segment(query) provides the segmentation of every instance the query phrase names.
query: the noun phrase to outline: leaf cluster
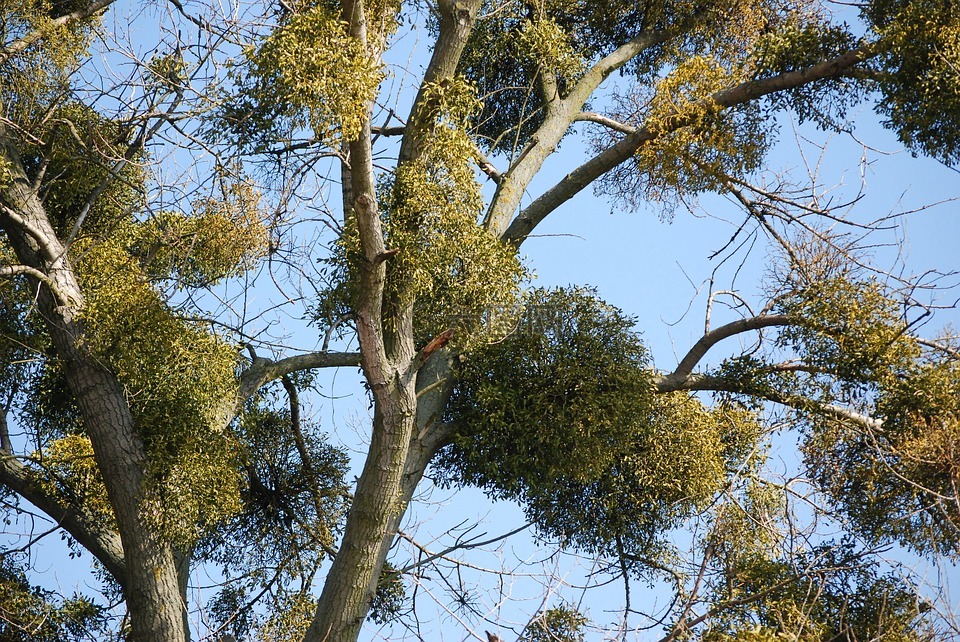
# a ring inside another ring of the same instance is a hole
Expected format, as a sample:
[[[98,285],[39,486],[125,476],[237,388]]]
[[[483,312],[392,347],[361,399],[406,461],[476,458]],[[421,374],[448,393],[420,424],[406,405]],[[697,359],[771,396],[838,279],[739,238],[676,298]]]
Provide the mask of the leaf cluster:
[[[756,108],[749,106],[735,110],[720,110],[711,98],[714,93],[730,85],[735,78],[717,59],[706,56],[692,56],[682,62],[657,84],[645,114],[645,127],[662,134],[648,144],[641,147],[634,158],[631,170],[638,173],[638,185],[647,200],[666,201],[674,194],[692,195],[721,188],[727,176],[740,176],[750,173],[760,166],[769,145],[767,138],[769,126]],[[680,121],[685,126],[676,128]]]
[[[921,553],[943,554],[956,557],[960,554],[960,520],[955,498],[960,469],[960,368],[954,359],[923,358],[909,371],[885,384],[877,394],[876,413],[883,423],[871,430],[844,421],[824,419],[814,423],[811,436],[803,448],[805,459],[814,477],[830,498],[849,516],[854,527],[872,541],[883,542],[896,541]]]
[[[143,208],[147,173],[140,162],[142,154],[130,154],[131,131],[122,124],[101,115],[92,108],[77,102],[68,102],[47,113],[45,122],[31,131],[42,143],[33,145],[25,144],[21,152],[24,168],[31,179],[41,175],[41,193],[46,211],[59,236],[65,240],[79,223],[78,231],[87,236],[100,237],[109,235]],[[123,160],[128,161],[117,171]]]
[[[526,628],[520,637],[521,642],[583,642],[585,638],[584,629],[589,622],[588,618],[572,606],[563,605],[544,610],[534,618]]]
[[[34,457],[41,471],[37,473],[41,487],[52,496],[57,497],[66,503],[78,507],[101,526],[111,530],[116,530],[113,510],[95,460],[92,446],[88,437],[78,434],[69,434],[64,437],[54,440]]]
[[[893,574],[882,574],[877,563],[869,561],[849,544],[825,544],[789,560],[758,561],[727,581],[717,596],[718,603],[736,601],[720,611],[698,637],[705,642],[728,642],[746,640],[752,642],[770,642],[787,639],[803,642],[826,642],[832,640],[880,640],[890,642],[920,642],[930,637],[914,592]]]
[[[250,270],[261,257],[265,255],[269,244],[268,235],[259,207],[260,195],[247,181],[233,181],[225,184],[223,198],[207,198],[194,202],[191,214],[168,211],[162,212],[130,228],[129,252],[140,259],[141,267],[151,280],[172,280],[180,287],[198,288],[212,285],[224,279],[240,275]]]
[[[16,553],[0,553],[0,638],[5,642],[79,642],[83,640],[106,640],[111,639],[107,624],[108,616],[106,609],[84,596],[76,594],[69,598],[58,597],[52,592],[30,584]]]
[[[416,339],[422,346],[442,332],[452,328],[456,331],[455,340],[462,348],[500,335],[502,323],[516,310],[519,285],[527,275],[513,247],[505,244],[477,223],[485,205],[472,163],[476,148],[463,128],[479,106],[473,87],[461,78],[425,86],[423,105],[432,128],[425,134],[419,154],[413,161],[401,164],[393,175],[380,182],[378,193],[386,246],[397,253],[387,261],[387,316],[411,303],[415,304]],[[349,283],[359,271],[359,239],[352,222],[341,240],[336,259],[344,266],[339,273],[349,282],[346,288],[335,284],[333,295],[353,294]],[[330,301],[323,310],[342,309],[335,301]]]
[[[749,62],[753,78],[760,79],[804,69],[856,49],[860,44],[847,25],[833,24],[819,16],[802,13],[794,13],[786,16],[761,34],[754,43]],[[772,94],[764,99],[770,112],[785,109],[792,109],[801,123],[810,120],[825,129],[840,129],[843,125],[846,110],[864,98],[869,86],[868,79],[853,76],[827,79]]]
[[[689,26],[696,9],[693,3],[682,0],[675,2],[656,0],[641,2],[614,1],[538,0],[534,2],[512,0],[506,3],[488,2],[484,4],[461,61],[460,72],[475,84],[486,102],[477,122],[476,130],[487,149],[512,154],[524,145],[542,122],[545,103],[554,97],[541,95],[536,85],[541,73],[554,77],[561,97],[589,64],[648,29],[682,29],[681,25]],[[633,64],[635,68],[649,70],[662,55],[665,48],[657,46],[641,54]]]
[[[960,8],[948,0],[876,0],[865,5],[862,10],[863,16],[880,38],[881,53],[876,66],[876,75],[882,99],[876,102],[876,110],[887,119],[885,124],[895,130],[903,143],[914,152],[923,153],[949,164],[956,163],[960,158],[957,115],[960,111],[960,87],[957,82],[960,59]]]
[[[350,141],[359,135],[367,116],[368,105],[372,103],[383,76],[380,62],[360,40],[350,35],[348,23],[342,20],[337,9],[329,3],[309,3],[286,16],[279,26],[259,44],[246,49],[245,60],[233,69],[237,93],[227,97],[220,117],[227,125],[240,149],[263,151],[272,142],[306,127],[312,128],[315,138],[332,147],[338,147],[338,141]],[[378,17],[371,6],[371,17]],[[214,129],[210,134],[220,136]]]
[[[889,380],[907,369],[919,355],[918,346],[907,334],[906,324],[901,315],[901,307],[882,284],[873,279],[860,280],[845,274],[809,283],[777,299],[777,310],[790,317],[793,322],[778,336],[778,343],[795,351],[808,365],[833,377],[844,392]]]
[[[652,546],[658,536],[707,503],[723,483],[733,458],[759,434],[753,414],[733,406],[709,410],[688,393],[654,394],[646,349],[631,328],[633,321],[597,298],[592,291],[577,289],[530,292],[519,327],[498,345],[473,351],[462,365],[446,418],[458,428],[453,443],[438,456],[437,473],[441,483],[480,486],[493,496],[519,501],[542,533],[576,547],[595,552],[641,554]]]
[[[960,515],[954,502],[956,483],[960,476],[956,446],[960,441],[957,422],[960,369],[948,349],[922,353],[920,344],[910,336],[900,303],[875,279],[860,279],[851,273],[828,268],[824,278],[810,279],[780,298],[777,307],[794,322],[779,335],[777,342],[797,355],[809,373],[804,384],[792,387],[797,401],[801,393],[811,401],[797,404],[807,425],[801,448],[809,475],[832,503],[846,515],[857,532],[874,542],[896,541],[921,553],[956,555],[960,549]],[[830,412],[824,405],[840,402],[872,418],[862,421]]]
[[[150,518],[171,538],[181,543],[193,542],[209,527],[240,509],[237,471],[241,447],[220,423],[219,408],[236,395],[237,350],[199,325],[177,317],[145,279],[139,263],[125,248],[122,238],[97,243],[83,238],[72,247],[78,253],[74,266],[86,298],[79,315],[86,327],[86,347],[112,368],[125,389],[136,422],[138,434],[147,448],[153,481]]]
[[[299,577],[310,574],[325,556],[320,546],[333,547],[348,506],[348,488],[344,479],[348,463],[347,454],[330,444],[316,426],[310,425],[294,428],[288,411],[275,409],[263,402],[249,403],[237,425],[236,432],[244,447],[244,484],[241,492],[242,510],[232,519],[204,540],[202,556],[223,563],[227,572],[245,572],[251,568],[286,568],[288,574]],[[301,453],[294,430],[300,430],[307,459]]]
[[[69,76],[80,64],[100,22],[99,15],[58,25],[54,21],[61,13],[72,11],[78,2],[74,0],[3,0],[0,4],[0,49],[32,33],[40,36],[35,42],[0,65],[0,101],[5,117],[28,131],[34,132],[45,117],[50,106],[62,101],[69,86]]]

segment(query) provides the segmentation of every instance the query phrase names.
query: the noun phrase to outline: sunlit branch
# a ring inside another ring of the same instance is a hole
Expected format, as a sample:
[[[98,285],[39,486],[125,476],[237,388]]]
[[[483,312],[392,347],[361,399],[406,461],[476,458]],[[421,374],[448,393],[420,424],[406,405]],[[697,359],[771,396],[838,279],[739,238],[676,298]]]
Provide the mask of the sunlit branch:
[[[737,320],[719,327],[704,334],[682,359],[676,369],[668,377],[682,380],[688,377],[699,362],[713,346],[725,339],[742,333],[770,327],[789,325],[793,322],[790,317],[783,315],[765,315]]]
[[[12,225],[36,242],[37,246],[44,258],[52,263],[56,261],[60,253],[59,248],[53,244],[47,236],[40,230],[31,224],[11,208],[0,202],[0,220],[5,218],[9,220]]]
[[[682,114],[678,111],[671,117],[665,118],[656,128],[642,127],[604,150],[567,175],[530,204],[509,226],[502,236],[504,240],[519,245],[546,216],[605,174],[628,159],[645,144],[690,124],[692,116]],[[704,106],[723,109],[740,105],[772,93],[783,91],[841,75],[876,54],[869,46],[863,46],[805,69],[780,74],[772,77],[746,82],[717,92],[701,100]]]
[[[820,403],[809,398],[783,395],[771,390],[759,390],[741,385],[726,378],[698,373],[692,373],[679,380],[672,374],[654,377],[653,382],[656,392],[663,393],[684,390],[689,391],[726,392],[751,396],[804,412],[815,412],[828,415],[857,424],[864,428],[874,430],[882,428],[883,422],[880,420],[839,405]]]
[[[288,357],[277,361],[257,357],[241,376],[240,383],[240,397],[242,401],[248,399],[260,388],[267,383],[293,373],[313,369],[354,366],[360,365],[360,353],[351,353],[315,352]]]
[[[98,0],[82,8],[54,19],[50,21],[51,26],[63,26],[75,21],[88,18],[112,4],[116,0]],[[0,64],[3,64],[13,56],[22,52],[32,45],[45,37],[44,31],[36,29],[9,44],[0,51]]]
[[[504,174],[485,215],[483,225],[494,234],[501,236],[515,214],[523,196],[532,181],[568,130],[592,94],[608,76],[647,49],[666,42],[680,33],[680,28],[668,30],[653,30],[645,31],[603,58],[591,67],[563,99],[545,100],[543,121]]]
[[[954,359],[960,359],[960,351],[942,343],[934,341],[918,338],[913,339],[920,345],[945,353]]]
[[[613,130],[626,134],[632,134],[636,132],[637,128],[628,124],[620,122],[616,120],[594,112],[582,112],[574,118],[574,122],[591,122],[596,123]]]
[[[63,305],[72,305],[77,302],[72,301],[66,294],[61,291],[53,280],[38,269],[24,265],[0,266],[0,278],[11,278],[15,276],[22,275],[29,276],[46,285]]]

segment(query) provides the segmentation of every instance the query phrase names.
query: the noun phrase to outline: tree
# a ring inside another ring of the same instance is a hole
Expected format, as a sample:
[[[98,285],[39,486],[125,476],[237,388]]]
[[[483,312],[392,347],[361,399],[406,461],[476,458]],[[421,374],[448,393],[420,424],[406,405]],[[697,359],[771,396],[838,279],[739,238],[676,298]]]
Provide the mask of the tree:
[[[114,25],[110,0],[63,2],[1,2],[3,119],[0,123],[0,307],[3,407],[0,417],[0,480],[10,512],[38,510],[90,557],[127,610],[121,635],[137,642],[188,640],[187,587],[191,566],[221,566],[226,588],[206,607],[225,632],[264,639],[355,640],[366,617],[397,619],[407,564],[386,560],[427,466],[448,486],[474,485],[520,504],[541,537],[612,562],[608,572],[625,580],[663,572],[677,581],[665,638],[925,639],[932,625],[909,588],[873,558],[877,548],[894,541],[921,555],[956,557],[958,550],[958,348],[950,337],[919,338],[917,323],[932,311],[915,296],[919,283],[871,269],[855,243],[828,230],[839,214],[755,182],[782,111],[839,130],[850,107],[868,99],[908,148],[952,164],[960,157],[957,6],[944,0],[871,0],[841,20],[812,2],[439,1],[425,5],[375,0],[255,4],[229,16],[174,0],[134,11],[136,20],[160,21],[159,45],[145,58]],[[739,296],[741,317],[707,330],[670,372],[657,371],[631,319],[589,289],[530,290],[519,249],[546,218],[589,185],[631,206],[647,201],[668,208],[714,191],[739,201],[745,217],[737,235],[760,232],[781,250],[757,313]],[[317,369],[360,366],[372,413],[364,464],[355,485],[346,483],[347,458],[302,414],[299,400]],[[773,409],[798,434],[815,504],[846,531],[835,543],[797,531],[783,494],[763,473]],[[3,625],[26,639],[82,638],[103,612],[82,598],[61,602],[34,588],[12,550],[0,562],[23,608]],[[291,354],[273,343],[245,302],[258,272],[320,329],[321,350]],[[385,78],[385,56],[412,22],[428,19],[432,50],[407,111]],[[548,159],[585,125],[590,145],[583,163],[526,202]],[[537,615],[523,639],[582,639],[586,620],[565,605]],[[665,536],[692,523],[699,554],[693,575],[678,573]],[[704,356],[723,341],[759,333],[758,345],[704,370]],[[332,229],[319,266],[289,236]],[[339,212],[315,195],[327,161],[340,187]],[[42,632],[29,624],[44,609],[57,614]],[[188,158],[195,172],[170,176]],[[322,572],[319,596],[309,589]]]

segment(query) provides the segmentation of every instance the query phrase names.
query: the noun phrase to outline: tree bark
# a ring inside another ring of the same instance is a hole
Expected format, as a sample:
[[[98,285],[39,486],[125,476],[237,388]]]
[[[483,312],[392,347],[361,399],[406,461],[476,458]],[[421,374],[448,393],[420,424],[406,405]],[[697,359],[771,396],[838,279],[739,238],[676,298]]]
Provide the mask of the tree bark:
[[[184,642],[188,637],[173,548],[147,526],[143,509],[146,455],[135,430],[134,419],[121,384],[96,356],[88,353],[83,346],[84,329],[75,314],[83,305],[82,291],[67,258],[66,248],[60,243],[38,196],[31,186],[21,164],[15,141],[0,126],[0,156],[9,166],[14,179],[0,192],[0,223],[20,261],[46,274],[54,287],[40,287],[38,305],[57,355],[63,363],[68,384],[78,404],[118,525],[127,577],[121,579],[131,624],[130,640],[137,642]]]

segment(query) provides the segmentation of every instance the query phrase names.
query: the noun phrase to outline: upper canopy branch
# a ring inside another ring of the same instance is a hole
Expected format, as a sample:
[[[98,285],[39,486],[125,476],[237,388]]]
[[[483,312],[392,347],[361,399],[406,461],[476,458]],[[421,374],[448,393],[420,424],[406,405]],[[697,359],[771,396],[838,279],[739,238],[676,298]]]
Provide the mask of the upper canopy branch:
[[[683,29],[676,27],[668,29],[648,29],[643,31],[635,37],[598,61],[581,77],[575,86],[564,100],[579,110],[587,101],[605,79],[645,51],[664,43],[682,33]],[[694,17],[694,24],[698,17]]]
[[[682,391],[727,392],[754,396],[792,409],[809,412],[813,411],[856,424],[865,429],[876,430],[882,428],[883,421],[849,408],[835,404],[821,403],[809,398],[780,394],[772,390],[766,389],[762,391],[747,388],[727,378],[697,373],[692,373],[683,378],[677,377],[672,373],[655,377],[653,381],[656,391],[660,393]]]
[[[593,122],[604,126],[610,129],[626,134],[632,134],[636,132],[637,128],[628,124],[620,122],[616,120],[594,112],[582,112],[575,117],[573,121],[588,122]]]
[[[77,303],[64,294],[54,281],[41,271],[32,267],[24,265],[11,265],[9,266],[0,266],[0,278],[10,278],[20,275],[25,275],[33,278],[47,286],[63,305],[74,305]]]
[[[481,0],[441,0],[438,4],[440,17],[438,38],[413,105],[405,130],[399,153],[400,163],[413,161],[419,156],[424,137],[434,127],[432,111],[425,104],[429,89],[432,85],[454,76],[474,23]]]
[[[679,382],[686,380],[691,374],[698,363],[713,346],[725,339],[742,333],[770,327],[788,325],[792,322],[791,318],[785,315],[763,315],[742,319],[726,324],[704,334],[682,359],[676,369],[665,377]]]
[[[608,76],[647,49],[666,42],[680,33],[680,29],[645,31],[603,58],[590,68],[566,97],[562,98],[556,95],[543,97],[546,104],[546,114],[543,122],[502,177],[484,220],[484,226],[496,235],[502,235],[516,212],[529,185],[570,127],[580,114],[584,105],[593,93]]]
[[[678,111],[672,118],[664,118],[655,129],[647,126],[638,129],[604,150],[574,170],[545,192],[521,212],[502,235],[503,239],[519,246],[537,225],[553,211],[596,180],[628,159],[645,144],[690,124],[690,116],[685,116]],[[820,80],[836,77],[846,72],[858,64],[876,55],[876,47],[865,45],[803,69],[784,73],[770,77],[746,82],[719,91],[703,99],[703,103],[724,109],[743,104],[769,94],[799,87]]]
[[[48,25],[57,27],[90,17],[112,4],[117,0],[97,0],[81,8],[53,19]],[[47,34],[41,29],[36,29],[14,41],[0,50],[0,64],[4,64],[13,56],[22,52],[35,43],[44,38]]]

